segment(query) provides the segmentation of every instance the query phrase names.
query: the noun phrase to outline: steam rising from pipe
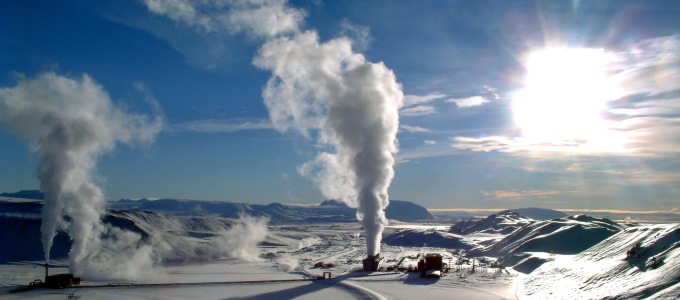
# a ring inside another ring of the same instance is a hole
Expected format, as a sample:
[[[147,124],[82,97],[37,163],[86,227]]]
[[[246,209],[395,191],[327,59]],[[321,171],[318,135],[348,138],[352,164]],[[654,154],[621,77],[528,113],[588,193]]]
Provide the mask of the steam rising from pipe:
[[[328,197],[342,200],[352,207],[357,207],[357,216],[366,230],[368,255],[374,255],[380,252],[380,238],[386,221],[384,210],[388,204],[388,188],[393,176],[394,154],[397,150],[396,137],[398,126],[398,110],[401,106],[403,95],[393,73],[381,63],[368,63],[363,56],[352,51],[352,41],[346,38],[339,38],[323,43],[319,42],[316,32],[309,31],[290,37],[281,37],[264,44],[254,62],[257,66],[271,71],[273,75],[263,93],[274,127],[281,131],[293,128],[308,136],[309,130],[318,130],[319,135],[318,142],[328,149],[319,153],[314,161],[299,167],[302,173],[316,179],[324,195]]]
[[[308,138],[313,130],[318,144],[324,148],[313,161],[299,167],[300,172],[315,180],[326,197],[342,200],[352,207],[357,208],[357,215],[366,230],[368,255],[376,255],[380,250],[381,233],[386,222],[384,211],[388,204],[388,188],[393,176],[394,154],[397,150],[398,109],[402,106],[403,93],[392,72],[382,63],[368,63],[364,56],[352,50],[352,40],[342,37],[321,43],[315,31],[300,31],[299,27],[306,12],[288,6],[285,0],[244,0],[227,3],[207,0],[198,3],[184,0],[166,1],[144,0],[149,10],[197,29],[232,34],[243,32],[250,37],[266,40],[254,60],[255,66],[273,72],[263,92],[263,97],[273,124],[278,131],[297,130]]]
[[[33,78],[21,78],[16,86],[0,89],[0,122],[16,135],[30,143],[31,149],[39,158],[37,175],[45,196],[42,214],[41,236],[46,263],[48,261],[53,239],[64,215],[69,217],[68,230],[73,242],[69,255],[71,270],[80,276],[88,268],[104,259],[111,261],[112,257],[98,253],[105,245],[114,254],[131,254],[130,245],[121,242],[137,243],[140,239],[126,233],[108,229],[100,220],[105,208],[104,196],[100,188],[93,183],[97,159],[103,154],[112,150],[117,143],[151,142],[162,127],[163,121],[160,112],[153,118],[143,115],[128,114],[112,103],[103,88],[86,75],[78,79],[64,77],[48,71]],[[101,240],[107,234],[112,240]],[[124,263],[123,267],[132,267]],[[158,109],[157,103],[153,108]]]

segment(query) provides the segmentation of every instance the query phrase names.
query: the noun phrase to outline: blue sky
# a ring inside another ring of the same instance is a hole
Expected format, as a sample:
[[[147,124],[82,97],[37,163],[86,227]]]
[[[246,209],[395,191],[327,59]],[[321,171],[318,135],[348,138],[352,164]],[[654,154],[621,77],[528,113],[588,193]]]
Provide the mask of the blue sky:
[[[308,137],[296,131],[277,131],[262,94],[272,73],[254,62],[262,46],[275,36],[315,31],[321,44],[342,37],[351,38],[353,51],[392,70],[404,93],[403,104],[399,111],[398,151],[389,198],[416,202],[429,208],[494,208],[534,206],[552,208],[643,210],[680,210],[680,2],[671,1],[276,1],[260,6],[242,4],[249,1],[124,1],[3,1],[0,5],[0,88],[12,90],[22,78],[36,78],[47,72],[79,81],[86,74],[107,93],[113,103],[130,114],[161,115],[165,124],[152,143],[119,143],[98,158],[95,180],[109,199],[152,197],[166,197],[258,203],[318,203],[324,199],[314,179],[299,172],[304,164],[314,160],[321,146],[315,131]],[[37,159],[27,142],[5,127],[0,128],[0,192],[37,188],[40,184],[36,177]],[[279,9],[278,32],[260,31],[271,27],[238,27],[256,23],[248,10],[254,7]]]

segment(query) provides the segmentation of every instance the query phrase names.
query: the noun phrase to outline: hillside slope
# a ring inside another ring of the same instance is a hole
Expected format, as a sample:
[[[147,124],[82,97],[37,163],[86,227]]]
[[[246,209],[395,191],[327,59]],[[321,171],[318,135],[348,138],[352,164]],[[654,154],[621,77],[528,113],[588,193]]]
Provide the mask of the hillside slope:
[[[558,254],[575,254],[589,248],[623,229],[620,225],[607,219],[600,219],[582,215],[577,215],[553,220],[539,221],[521,228],[512,233],[493,245],[484,250],[484,254],[490,256],[497,256],[501,257],[523,252],[548,252],[552,251]]]
[[[427,229],[403,229],[392,233],[386,234],[383,236],[382,243],[393,246],[412,247],[434,247],[452,249],[470,249],[474,247],[474,244],[470,243],[462,236],[446,232]]]
[[[530,207],[526,208],[518,208],[513,210],[527,217],[537,220],[547,220],[566,217],[569,215],[560,211],[549,209]]]
[[[511,210],[505,210],[496,214],[492,214],[486,218],[479,220],[469,220],[461,221],[452,226],[449,232],[456,234],[466,235],[476,233],[504,234],[508,234],[523,226],[533,223],[533,219],[526,217],[515,211]]]
[[[680,295],[680,224],[664,224],[628,228],[574,256],[557,257],[553,263],[543,265],[526,277],[519,293],[533,299],[677,299]]]

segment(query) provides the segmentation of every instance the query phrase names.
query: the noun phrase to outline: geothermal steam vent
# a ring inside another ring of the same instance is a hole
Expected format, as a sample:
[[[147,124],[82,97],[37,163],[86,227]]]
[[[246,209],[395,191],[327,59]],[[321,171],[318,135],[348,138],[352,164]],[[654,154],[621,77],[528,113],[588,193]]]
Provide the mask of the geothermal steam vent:
[[[296,128],[304,137],[315,137],[320,150],[315,159],[298,167],[301,173],[315,181],[327,199],[340,199],[350,207],[357,209],[357,217],[365,231],[368,260],[379,262],[380,244],[384,227],[387,223],[384,210],[389,205],[388,188],[394,176],[394,154],[398,151],[396,138],[399,126],[399,109],[403,104],[403,91],[393,72],[382,63],[371,63],[361,54],[353,51],[352,42],[349,38],[337,38],[322,43],[315,31],[306,31],[268,40],[260,49],[253,63],[258,67],[273,73],[263,92],[263,96],[273,127],[282,132]]]
[[[366,271],[378,271],[378,269],[382,266],[383,260],[379,253],[374,256],[370,255],[362,261],[363,265],[363,270]]]

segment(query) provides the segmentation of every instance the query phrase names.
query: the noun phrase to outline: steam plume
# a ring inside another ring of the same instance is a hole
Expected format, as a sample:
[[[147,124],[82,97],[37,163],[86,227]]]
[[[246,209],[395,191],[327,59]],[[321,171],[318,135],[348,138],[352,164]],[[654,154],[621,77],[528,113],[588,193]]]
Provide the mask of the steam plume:
[[[299,170],[316,179],[324,195],[331,198],[341,199],[349,205],[357,208],[357,215],[366,230],[368,255],[374,255],[380,252],[380,238],[386,221],[384,210],[388,204],[388,188],[393,176],[394,154],[397,150],[396,137],[398,126],[398,110],[401,106],[403,95],[393,73],[381,63],[368,63],[362,55],[353,52],[351,39],[339,38],[323,43],[319,42],[316,32],[308,31],[291,37],[283,37],[267,42],[261,49],[254,63],[261,68],[270,70],[273,74],[263,93],[274,126],[281,132],[293,128],[307,135],[310,130],[319,130],[319,143],[328,147],[326,151],[320,151],[315,161],[303,165]]]
[[[283,269],[287,272],[293,272],[299,270],[300,268],[299,260],[296,258],[292,256],[288,255],[284,255],[276,260],[278,267]]]
[[[251,37],[266,41],[253,61],[256,66],[272,72],[272,76],[263,92],[264,101],[269,110],[270,118],[276,129],[283,132],[294,129],[309,137],[312,130],[325,150],[319,152],[315,160],[300,167],[301,172],[315,179],[326,197],[340,199],[357,209],[357,215],[366,229],[369,256],[380,252],[381,233],[386,222],[384,210],[388,203],[388,188],[393,176],[393,154],[397,151],[396,136],[398,125],[398,109],[402,106],[403,93],[392,72],[384,64],[367,62],[363,55],[354,52],[350,38],[337,38],[321,43],[315,31],[300,31],[299,27],[305,13],[287,5],[285,0],[262,1],[258,0],[235,1],[229,4],[213,1],[194,2],[183,0],[168,1],[144,0],[150,11],[199,29],[233,34],[240,31]]]
[[[246,215],[240,215],[238,222],[231,228],[222,232],[219,236],[212,241],[212,245],[214,248],[218,257],[230,257],[239,258],[248,261],[257,261],[261,260],[259,256],[260,252],[258,245],[265,240],[268,233],[267,223],[270,219],[263,217],[254,217]]]
[[[53,239],[64,215],[69,217],[68,231],[73,240],[72,248],[69,254],[71,270],[77,274],[82,274],[88,265],[97,261],[94,255],[102,245],[102,235],[116,236],[120,240],[138,240],[133,237],[122,239],[126,235],[109,230],[102,224],[101,219],[105,204],[102,190],[92,182],[98,157],[113,149],[118,142],[129,143],[134,141],[151,142],[162,127],[162,119],[159,114],[153,119],[143,115],[128,114],[113,104],[103,88],[86,75],[78,79],[63,77],[48,71],[33,78],[21,78],[16,86],[0,89],[0,122],[16,135],[30,143],[31,150],[39,157],[37,175],[45,195],[42,217],[41,233],[45,260],[49,262],[49,254]]]

